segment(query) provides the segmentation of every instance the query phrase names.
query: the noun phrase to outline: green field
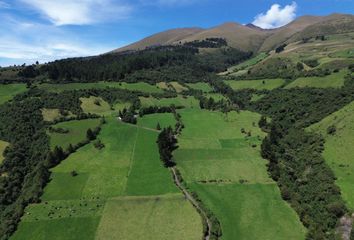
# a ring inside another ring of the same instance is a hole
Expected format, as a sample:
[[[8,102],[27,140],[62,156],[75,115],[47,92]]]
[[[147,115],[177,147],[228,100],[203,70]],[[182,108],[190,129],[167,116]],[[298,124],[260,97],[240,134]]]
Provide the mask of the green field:
[[[352,210],[354,210],[354,191],[353,187],[354,177],[354,162],[353,157],[354,151],[353,147],[354,141],[354,124],[353,120],[354,116],[354,102],[351,103],[340,110],[330,115],[318,123],[311,126],[309,130],[320,133],[325,137],[325,142],[323,156],[328,165],[331,167],[337,177],[336,184],[340,187],[343,199],[346,201],[348,207]],[[334,134],[328,134],[327,129],[331,126],[335,126],[336,130]]]
[[[40,111],[42,111],[42,115],[45,122],[46,121],[51,122],[60,119],[62,117],[64,117],[60,112],[59,109],[50,109],[44,108]],[[73,117],[75,115],[70,112],[67,113],[69,114],[65,117]]]
[[[260,145],[265,134],[257,127],[260,115],[252,112],[244,111],[239,113],[231,112],[226,115],[219,112],[214,112],[199,110],[186,109],[178,111],[182,116],[182,120],[185,126],[179,138],[179,147],[173,154],[186,185],[192,190],[195,191],[206,205],[217,217],[220,222],[223,233],[222,240],[247,239],[305,239],[305,230],[296,214],[288,204],[281,199],[279,190],[273,180],[269,178],[266,166],[267,161],[260,157]],[[242,133],[241,128],[248,134]]]
[[[110,104],[105,101],[100,97],[97,97],[91,96],[88,98],[80,98],[81,103],[81,107],[84,112],[94,114],[108,116],[112,115],[115,111],[111,108]]]
[[[41,84],[37,86],[41,89],[43,89],[48,91],[52,91],[59,92],[69,90],[91,89],[95,88],[102,89],[109,87],[112,88],[128,89],[127,90],[146,92],[149,93],[160,93],[164,91],[154,85],[151,85],[147,83],[142,82],[136,83],[129,83],[121,82],[123,83],[115,82],[97,82],[95,83],[79,83],[57,84]]]
[[[229,85],[232,89],[237,90],[246,89],[265,90],[271,90],[280,87],[285,84],[285,80],[283,79],[262,79],[258,80],[237,80],[239,81],[233,80],[228,80],[224,82]]]
[[[98,137],[105,146],[99,150],[91,143],[81,148],[52,170],[52,179],[46,187],[40,204],[33,204],[26,208],[25,213],[19,227],[11,239],[27,239],[31,240],[58,239],[139,239],[163,240],[168,238],[173,240],[186,239],[201,239],[202,233],[202,226],[200,216],[188,201],[182,195],[174,184],[170,172],[162,166],[156,144],[157,132],[119,122],[114,118],[108,118]],[[71,171],[76,171],[78,175],[72,176]]]
[[[3,154],[3,153],[5,149],[9,144],[10,143],[0,140],[0,165],[4,159]]]
[[[189,88],[197,90],[200,90],[206,93],[209,92],[211,92],[213,89],[208,83],[200,82],[196,83],[188,83],[186,84]]]
[[[189,96],[187,97],[181,96],[179,96],[175,98],[162,98],[158,99],[153,97],[139,97],[140,100],[143,107],[154,106],[169,106],[172,104],[174,104],[176,106],[183,106],[187,108],[199,108],[199,101],[193,97]]]
[[[138,119],[138,126],[140,126],[152,129],[156,129],[157,124],[159,123],[161,128],[161,129],[165,127],[171,126],[174,127],[176,123],[176,121],[172,113],[164,113],[160,114],[154,114],[144,115],[143,117],[139,118]]]
[[[331,75],[326,76],[322,77],[305,77],[299,78],[287,85],[285,88],[288,89],[296,87],[305,87],[326,88],[330,87],[335,88],[339,88],[343,86],[344,84],[344,77],[347,73],[347,71],[345,70],[341,70],[340,72],[331,74]]]
[[[235,66],[230,67],[227,71],[222,73],[221,75],[225,75],[236,76],[242,75],[245,73],[247,73],[247,70],[252,66],[258,63],[268,57],[268,54],[264,52],[260,53],[256,56],[239,64]]]
[[[14,96],[27,90],[25,84],[0,84],[0,104],[2,104],[12,99]]]
[[[221,94],[217,93],[207,93],[203,95],[208,98],[213,98],[214,100],[215,101],[226,100],[226,97]]]
[[[84,120],[76,120],[58,123],[58,124],[51,126],[54,128],[61,128],[65,129],[69,131],[68,133],[55,133],[57,132],[48,133],[50,137],[50,143],[52,149],[56,146],[60,146],[64,149],[68,147],[70,143],[74,145],[86,139],[86,133],[89,128],[93,129],[97,127],[99,125],[100,119],[88,119]]]

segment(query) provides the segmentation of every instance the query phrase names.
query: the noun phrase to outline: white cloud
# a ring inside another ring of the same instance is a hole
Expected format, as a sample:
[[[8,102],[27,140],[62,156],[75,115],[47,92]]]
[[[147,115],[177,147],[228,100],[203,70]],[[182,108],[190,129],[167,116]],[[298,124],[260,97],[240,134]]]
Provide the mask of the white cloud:
[[[285,25],[294,20],[296,16],[296,12],[297,6],[296,2],[292,2],[292,4],[288,5],[287,5],[283,8],[278,4],[273,4],[269,10],[264,14],[264,13],[257,15],[252,23],[255,25],[264,29],[270,29],[280,27]]]
[[[128,17],[132,10],[131,6],[120,1],[108,0],[62,0],[58,1],[52,0],[20,0],[24,3],[33,8],[37,11],[41,13],[44,17],[49,19],[52,23],[58,26],[63,25],[82,25],[91,24],[104,21],[110,21],[114,20],[121,19]]]

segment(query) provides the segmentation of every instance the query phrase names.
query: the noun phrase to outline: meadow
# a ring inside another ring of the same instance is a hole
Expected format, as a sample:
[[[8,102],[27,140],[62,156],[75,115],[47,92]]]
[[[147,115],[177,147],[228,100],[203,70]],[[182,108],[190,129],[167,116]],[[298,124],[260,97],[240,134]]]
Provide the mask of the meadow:
[[[192,206],[179,191],[172,181],[172,177],[168,169],[164,168],[160,160],[156,142],[158,132],[120,122],[113,118],[107,118],[107,123],[103,125],[98,137],[104,145],[103,149],[98,149],[91,143],[81,148],[71,155],[52,170],[51,180],[44,190],[41,203],[29,205],[26,210],[18,229],[11,239],[89,239],[150,239],[163,240],[168,238],[173,240],[184,239],[200,239],[203,231],[200,216]],[[156,121],[160,121],[158,115],[155,115]],[[73,170],[78,175],[72,176]]]
[[[161,129],[170,126],[175,127],[176,121],[172,113],[162,113],[160,114],[153,114],[145,115],[142,117],[138,118],[138,120],[137,125],[143,127],[152,129],[156,129],[158,123],[160,125]]]
[[[233,90],[249,89],[262,90],[271,90],[280,87],[285,84],[285,80],[283,79],[262,79],[258,80],[237,80],[239,81],[233,80],[228,80],[224,82],[229,85]]]
[[[354,141],[353,137],[354,131],[354,124],[353,120],[354,116],[354,102],[353,102],[343,108],[327,117],[320,122],[313,125],[308,128],[309,131],[313,131],[321,134],[324,136],[325,140],[323,155],[324,159],[334,172],[335,176],[337,177],[336,184],[340,187],[343,199],[345,200],[348,207],[352,210],[354,210],[354,190],[353,188],[354,176],[353,148]],[[333,133],[329,133],[328,129],[333,126],[335,130]]]
[[[300,87],[301,88],[305,87],[326,88],[332,87],[333,88],[339,88],[343,86],[344,84],[344,78],[348,71],[344,70],[339,71],[341,72],[331,74],[323,77],[305,77],[299,78],[289,84],[284,88],[289,89],[296,87]]]
[[[115,112],[108,102],[104,101],[101,97],[97,97],[91,96],[88,98],[80,98],[81,104],[81,109],[86,113],[96,114],[98,115],[109,116],[113,114]]]
[[[9,144],[10,143],[0,140],[0,165],[4,159],[3,154],[3,153],[5,149]]]
[[[74,145],[86,139],[86,133],[89,128],[93,129],[97,127],[100,123],[100,119],[88,119],[84,120],[76,120],[64,122],[59,123],[51,126],[56,129],[61,128],[68,131],[67,133],[49,132],[49,130],[48,129],[48,134],[50,137],[50,143],[52,150],[55,146],[59,146],[64,149],[68,147],[70,143],[71,144]]]
[[[0,104],[2,104],[10,100],[16,95],[20,93],[24,92],[27,90],[25,84],[0,84]]]
[[[59,109],[51,109],[43,108],[42,110],[42,114],[44,121],[51,122],[59,119],[63,117],[73,117],[76,115],[72,114],[69,110],[68,115],[64,116],[61,114]]]
[[[179,111],[185,127],[178,138],[179,147],[174,153],[175,160],[187,187],[198,194],[203,203],[214,213],[220,222],[223,234],[221,239],[225,240],[244,239],[305,239],[305,230],[292,208],[281,199],[279,189],[275,183],[268,175],[266,166],[267,161],[260,157],[260,145],[265,133],[260,130],[258,126],[260,115],[249,111],[233,112],[226,114],[202,110],[183,109]]]
[[[200,82],[196,83],[187,83],[186,85],[190,88],[196,90],[200,90],[204,92],[204,93],[211,92],[213,89],[208,83]]]
[[[140,100],[143,107],[154,106],[169,106],[173,104],[176,106],[183,106],[187,108],[199,108],[199,101],[193,97],[191,96],[185,97],[180,95],[174,98],[159,98],[159,99],[152,97],[139,97]]]
[[[154,85],[149,84],[144,82],[135,83],[115,82],[97,82],[93,83],[79,83],[57,84],[39,84],[38,87],[47,91],[51,91],[60,92],[69,90],[92,89],[94,88],[103,89],[108,87],[113,88],[127,89],[127,90],[144,92],[149,93],[159,93],[163,92],[163,90]]]

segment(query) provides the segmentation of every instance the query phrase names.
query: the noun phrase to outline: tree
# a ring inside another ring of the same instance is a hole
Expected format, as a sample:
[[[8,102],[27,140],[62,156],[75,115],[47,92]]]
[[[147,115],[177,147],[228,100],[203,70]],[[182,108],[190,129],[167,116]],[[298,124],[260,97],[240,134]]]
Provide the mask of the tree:
[[[157,142],[159,148],[160,158],[162,161],[165,167],[171,167],[175,166],[175,163],[172,158],[172,152],[179,147],[177,147],[177,140],[174,135],[174,133],[171,127],[167,127],[169,128],[164,128],[160,134],[159,134]]]
[[[158,121],[156,128],[157,130],[161,130],[161,127]]]
[[[89,128],[87,131],[86,136],[89,141],[93,140],[97,137],[96,136],[93,131]]]

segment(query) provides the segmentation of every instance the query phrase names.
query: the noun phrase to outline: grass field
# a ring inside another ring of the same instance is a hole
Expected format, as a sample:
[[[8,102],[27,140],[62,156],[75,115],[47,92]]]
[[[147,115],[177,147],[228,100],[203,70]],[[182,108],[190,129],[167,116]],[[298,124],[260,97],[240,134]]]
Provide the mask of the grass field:
[[[48,133],[50,137],[50,143],[52,149],[56,146],[60,146],[64,148],[64,149],[68,147],[70,143],[74,145],[86,139],[86,133],[89,128],[93,129],[99,125],[100,119],[87,119],[85,120],[77,120],[64,122],[51,126],[54,128],[61,128],[65,129],[69,131],[68,133],[55,133],[57,132]]]
[[[163,240],[168,238],[173,240],[184,239],[201,239],[202,233],[202,226],[200,216],[188,201],[182,195],[174,184],[170,172],[162,166],[156,144],[157,132],[122,123],[113,118],[107,118],[107,122],[103,127],[98,137],[105,146],[99,150],[91,143],[81,148],[52,170],[52,179],[46,187],[40,204],[33,204],[26,208],[24,215],[18,229],[12,239],[44,240],[49,239],[139,239]],[[78,175],[72,176],[71,171],[76,171]]]
[[[188,90],[188,88],[184,86],[183,87],[180,83],[176,82],[170,82],[170,83],[177,93],[179,93],[183,91]]]
[[[10,100],[16,95],[25,91],[26,91],[26,85],[24,84],[0,84],[0,104],[2,104]]]
[[[145,98],[147,97],[141,97],[139,98],[141,101],[142,106],[146,107],[151,106],[169,106],[172,104],[174,104],[176,106],[183,106],[187,108],[199,108],[199,101],[193,97],[188,96],[188,97],[179,96],[175,98],[161,98],[159,99],[151,97]]]
[[[284,84],[285,84],[285,80],[283,79],[262,79],[258,80],[238,80],[240,81],[232,80],[228,80],[224,82],[229,85],[232,89],[236,90],[245,89],[265,90],[271,90],[280,87]]]
[[[100,97],[97,97],[91,96],[88,98],[80,98],[81,103],[81,107],[84,112],[94,114],[108,116],[112,115],[115,111],[113,110],[109,104]]]
[[[57,84],[42,84],[38,85],[39,88],[44,90],[51,91],[59,92],[67,90],[72,90],[89,89],[96,88],[103,89],[108,87],[113,88],[118,88],[130,90],[134,91],[138,91],[150,93],[159,93],[163,92],[163,90],[154,85],[151,85],[147,83],[142,82],[136,83],[129,83],[121,82],[123,83],[113,82],[98,82],[96,83],[79,83]]]
[[[247,239],[305,239],[305,230],[295,213],[287,203],[282,200],[277,186],[268,175],[266,165],[267,161],[260,157],[260,143],[265,135],[257,125],[260,115],[252,112],[244,111],[238,113],[232,112],[227,115],[217,112],[191,109],[179,110],[185,127],[179,137],[179,148],[173,154],[185,182],[189,188],[196,192],[209,209],[218,217],[223,233],[222,240]],[[243,132],[250,132],[249,136]]]
[[[226,100],[226,97],[221,94],[217,93],[205,93],[204,96],[208,98],[213,98],[215,102],[216,101],[219,101],[223,99],[224,100]]]
[[[10,143],[0,140],[0,165],[4,159],[3,154],[3,153],[5,149],[9,144]]]
[[[147,128],[156,129],[157,124],[159,123],[161,128],[161,129],[165,127],[171,126],[174,127],[176,123],[176,121],[172,113],[163,113],[161,114],[152,114],[146,115],[140,118],[138,118],[138,126],[146,127]]]
[[[345,70],[341,70],[340,72],[336,73],[323,77],[313,77],[299,78],[287,85],[285,88],[288,89],[296,87],[306,87],[325,88],[331,87],[334,88],[339,88],[343,86],[344,84],[344,77],[347,73],[347,71]]]
[[[186,84],[189,88],[197,90],[200,90],[206,93],[209,92],[211,92],[213,89],[208,83],[200,82],[196,83],[188,83]]]
[[[354,101],[352,103],[327,117],[320,122],[311,126],[308,130],[320,133],[325,137],[325,142],[323,156],[328,164],[332,169],[337,177],[336,184],[340,187],[343,199],[346,201],[347,205],[350,209],[354,210],[354,190],[353,186],[354,178],[354,161],[353,157],[354,151],[353,147],[354,141],[353,134],[354,136],[354,124],[353,120],[354,116]],[[327,128],[335,125],[336,131],[333,135],[327,133]]]
[[[241,75],[247,72],[247,69],[265,59],[268,55],[267,53],[263,52],[261,53],[260,53],[256,56],[235,66],[230,67],[227,71],[222,73],[221,75],[227,75],[236,76],[241,74]]]
[[[50,109],[44,108],[40,111],[42,111],[42,115],[45,122],[46,121],[51,122],[60,119],[62,117],[64,117],[60,112],[59,109]],[[66,117],[71,117],[76,116],[70,112],[68,112],[68,115]]]

